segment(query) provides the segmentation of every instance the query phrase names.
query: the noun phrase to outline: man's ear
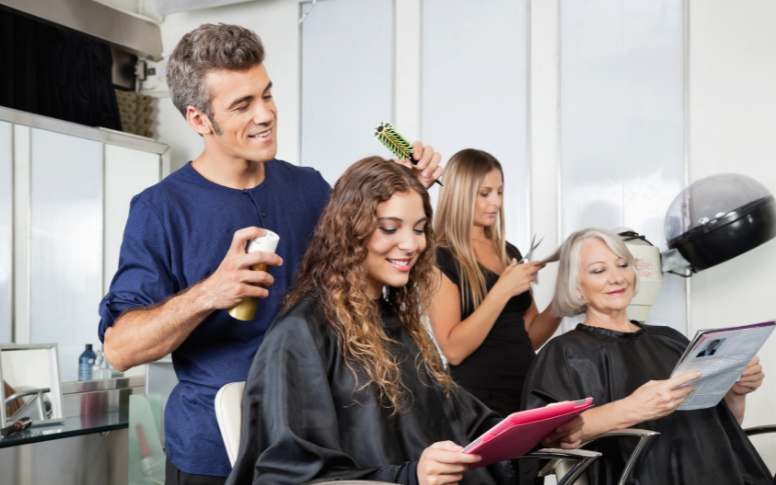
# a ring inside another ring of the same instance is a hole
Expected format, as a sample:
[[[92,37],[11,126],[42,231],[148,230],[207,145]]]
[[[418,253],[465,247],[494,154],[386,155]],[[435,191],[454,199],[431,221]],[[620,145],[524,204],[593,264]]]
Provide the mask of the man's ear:
[[[186,117],[187,121],[192,128],[201,135],[207,135],[213,133],[212,125],[207,115],[189,104],[187,107]]]

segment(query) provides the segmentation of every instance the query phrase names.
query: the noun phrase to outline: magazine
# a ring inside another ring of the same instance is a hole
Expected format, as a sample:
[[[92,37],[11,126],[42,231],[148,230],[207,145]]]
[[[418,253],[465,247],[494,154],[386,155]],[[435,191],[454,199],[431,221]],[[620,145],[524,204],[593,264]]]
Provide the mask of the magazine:
[[[752,325],[728,328],[699,330],[683,354],[671,375],[673,377],[690,371],[701,371],[702,377],[688,383],[696,388],[676,410],[691,410],[709,408],[718,404],[741,375],[776,327],[776,322],[771,321]]]

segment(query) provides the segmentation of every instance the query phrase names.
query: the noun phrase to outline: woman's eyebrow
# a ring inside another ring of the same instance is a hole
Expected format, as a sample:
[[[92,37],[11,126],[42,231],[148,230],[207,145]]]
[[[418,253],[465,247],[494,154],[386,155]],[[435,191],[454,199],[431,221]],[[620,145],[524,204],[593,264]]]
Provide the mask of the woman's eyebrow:
[[[416,223],[415,225],[422,223],[420,222],[425,222],[427,221],[427,217],[422,217],[424,218],[419,219]]]
[[[379,222],[389,221],[398,222],[402,222],[404,221],[400,218],[396,217],[380,217],[376,220]]]

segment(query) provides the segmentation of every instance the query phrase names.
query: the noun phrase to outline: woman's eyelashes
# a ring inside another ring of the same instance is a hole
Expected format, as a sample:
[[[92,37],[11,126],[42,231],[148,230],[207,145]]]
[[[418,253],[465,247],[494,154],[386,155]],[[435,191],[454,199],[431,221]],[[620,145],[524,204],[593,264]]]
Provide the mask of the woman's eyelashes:
[[[607,268],[594,268],[589,271],[593,274],[601,274],[605,272]],[[629,268],[629,264],[626,260],[625,262],[621,262],[617,263],[617,267],[621,269]]]
[[[386,234],[391,235],[396,233],[398,229],[397,227],[390,226],[386,227],[380,227],[379,229]],[[423,225],[417,226],[413,229],[416,234],[421,235],[425,234],[425,224]]]
[[[490,195],[491,191],[489,190],[487,191],[483,191],[478,194],[482,197],[487,197]],[[499,197],[503,196],[503,191],[498,191],[497,194]]]

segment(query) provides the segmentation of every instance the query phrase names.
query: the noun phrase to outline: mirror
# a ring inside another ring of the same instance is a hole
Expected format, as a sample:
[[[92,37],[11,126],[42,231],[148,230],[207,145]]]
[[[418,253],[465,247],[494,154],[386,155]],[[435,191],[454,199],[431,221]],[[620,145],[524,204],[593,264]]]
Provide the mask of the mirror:
[[[43,423],[48,424],[64,421],[60,385],[57,351],[57,344],[38,344],[34,345],[0,345],[0,379],[2,383],[0,390],[0,427],[4,427],[24,417],[29,417],[34,425]]]

